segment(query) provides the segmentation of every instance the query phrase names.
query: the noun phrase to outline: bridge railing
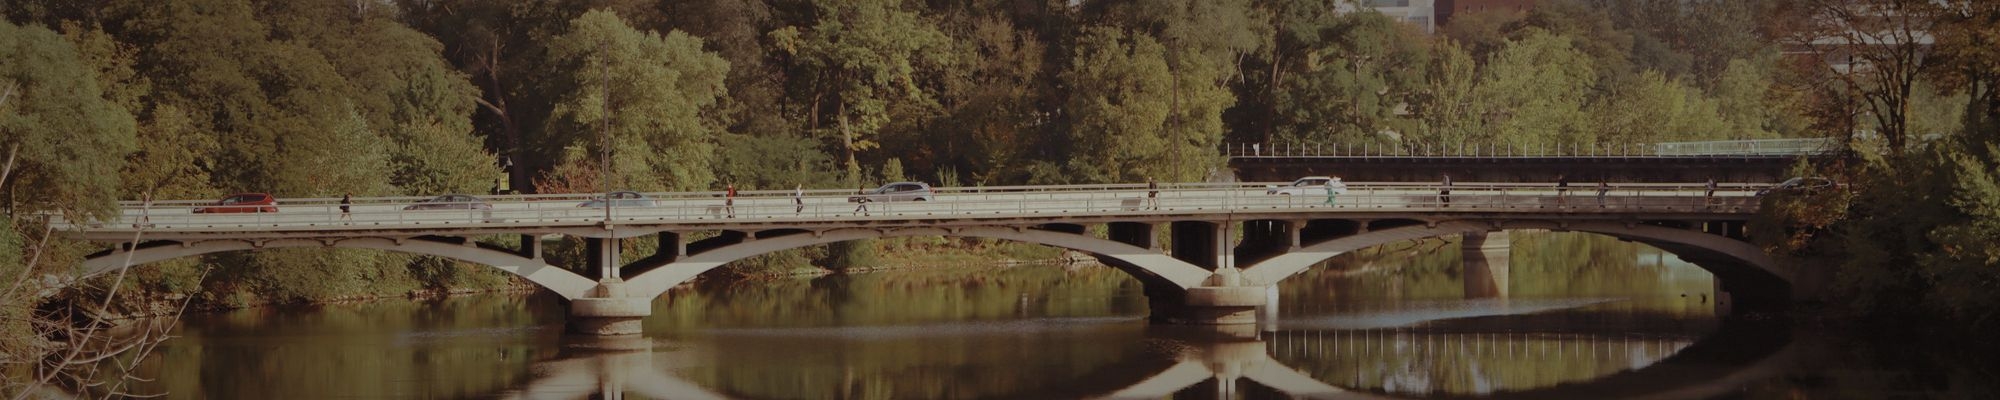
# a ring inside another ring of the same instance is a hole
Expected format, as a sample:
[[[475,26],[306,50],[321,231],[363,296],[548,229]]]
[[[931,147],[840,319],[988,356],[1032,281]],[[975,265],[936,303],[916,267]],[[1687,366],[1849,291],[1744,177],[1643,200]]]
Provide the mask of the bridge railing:
[[[1724,184],[1711,191],[1702,184],[1617,184],[1600,189],[1591,183],[1562,188],[1550,183],[1497,183],[1459,182],[1449,187],[1433,183],[1349,183],[1345,190],[1328,198],[1322,190],[1298,195],[1272,194],[1270,189],[1288,182],[1162,184],[1156,194],[1144,184],[940,188],[932,201],[882,201],[863,204],[849,202],[850,190],[815,190],[794,198],[792,191],[746,191],[731,200],[716,192],[655,193],[652,206],[599,208],[579,207],[590,195],[493,196],[482,203],[430,203],[419,197],[356,198],[347,213],[340,212],[339,198],[280,199],[276,213],[199,213],[212,205],[197,201],[126,203],[116,219],[70,224],[55,216],[66,228],[99,229],[147,228],[198,231],[258,228],[312,230],[335,229],[413,229],[473,226],[516,227],[595,224],[608,220],[617,223],[692,223],[707,224],[766,221],[894,219],[931,219],[1216,213],[1269,213],[1353,211],[1468,211],[1593,213],[1644,212],[1748,212],[1756,209],[1755,191],[1768,185]],[[467,209],[416,209],[412,207],[461,207]]]
[[[1258,143],[1224,143],[1223,155],[1232,158],[1291,158],[1314,157],[1367,158],[1491,158],[1570,157],[1661,158],[1809,155],[1829,153],[1836,148],[1832,140],[1823,138],[1788,138],[1784,139],[1768,139],[1646,143],[1563,143],[1517,144],[1464,143],[1453,145],[1422,144],[1405,146],[1364,143],[1359,145],[1330,143],[1286,142]]]

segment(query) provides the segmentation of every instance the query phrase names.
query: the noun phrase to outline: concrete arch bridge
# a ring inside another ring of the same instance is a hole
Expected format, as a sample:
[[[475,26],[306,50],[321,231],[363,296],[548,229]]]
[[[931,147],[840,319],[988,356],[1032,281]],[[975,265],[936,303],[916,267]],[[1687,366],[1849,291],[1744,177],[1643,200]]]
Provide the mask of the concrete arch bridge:
[[[735,260],[786,249],[860,239],[914,236],[987,238],[1048,245],[1088,253],[1144,282],[1155,322],[1197,324],[1255,323],[1256,308],[1276,301],[1276,283],[1336,254],[1417,238],[1464,235],[1469,272],[1468,294],[1507,296],[1505,229],[1543,229],[1598,233],[1657,246],[1716,274],[1723,305],[1744,308],[1781,307],[1798,293],[1799,273],[1783,267],[1745,239],[1742,226],[1759,208],[1754,186],[1730,184],[1712,190],[1701,184],[1616,184],[1603,188],[1568,188],[1549,183],[1459,183],[1449,187],[1421,184],[1355,183],[1333,196],[1270,194],[1265,184],[1214,184],[1053,186],[938,189],[930,199],[850,203],[850,191],[810,191],[799,197],[788,191],[744,192],[731,199],[720,193],[650,193],[647,199],[613,201],[610,207],[579,205],[588,195],[497,196],[474,203],[439,203],[404,197],[356,199],[349,211],[341,212],[337,199],[283,199],[275,212],[231,213],[202,201],[127,202],[115,219],[76,221],[51,216],[55,228],[75,237],[112,245],[84,262],[81,273],[88,276],[163,260],[221,252],[293,247],[361,248],[436,256],[490,266],[520,276],[569,300],[572,331],[591,334],[636,334],[653,298],[679,284]],[[582,237],[588,249],[587,265],[552,266],[542,254],[542,237]],[[659,247],[639,260],[620,260],[620,239],[655,236]],[[476,240],[493,235],[521,235],[520,244],[504,246]]]

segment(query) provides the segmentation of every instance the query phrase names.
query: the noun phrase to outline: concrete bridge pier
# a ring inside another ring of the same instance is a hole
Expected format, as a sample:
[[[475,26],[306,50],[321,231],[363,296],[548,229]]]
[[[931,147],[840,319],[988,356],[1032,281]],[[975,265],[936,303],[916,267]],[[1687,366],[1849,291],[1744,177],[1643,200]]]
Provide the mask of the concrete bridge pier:
[[[1509,262],[1511,254],[1509,236],[1506,231],[1492,231],[1488,232],[1467,232],[1462,235],[1462,257],[1464,294],[1466,298],[1508,298],[1509,289]]]
[[[1259,308],[1266,304],[1268,283],[1250,283],[1243,280],[1240,270],[1233,266],[1235,256],[1229,246],[1229,224],[1195,221],[1182,221],[1171,223],[1172,257],[1214,272],[1201,286],[1183,289],[1175,287],[1149,287],[1147,293],[1153,321],[1157,323],[1195,325],[1220,325],[1253,324],[1258,322]]]
[[[589,267],[598,273],[598,284],[582,297],[570,300],[569,305],[568,331],[573,334],[603,336],[637,335],[643,332],[641,320],[652,312],[650,298],[631,296],[626,289],[626,284],[620,275],[620,241],[614,238],[586,238]]]

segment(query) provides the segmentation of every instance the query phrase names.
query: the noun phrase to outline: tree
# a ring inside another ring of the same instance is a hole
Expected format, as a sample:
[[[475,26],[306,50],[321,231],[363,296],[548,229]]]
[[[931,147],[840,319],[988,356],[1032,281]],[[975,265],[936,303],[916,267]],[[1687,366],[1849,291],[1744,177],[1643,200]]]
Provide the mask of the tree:
[[[1315,143],[1340,142],[1355,144],[1382,139],[1379,134],[1389,131],[1400,137],[1417,133],[1417,121],[1398,115],[1398,110],[1413,101],[1422,84],[1429,51],[1418,31],[1371,10],[1342,15],[1319,36],[1328,39],[1301,57],[1298,73],[1290,74],[1278,92],[1277,107],[1282,118],[1282,132],[1291,139]],[[1398,145],[1415,145],[1415,140]]]
[[[1149,0],[1126,3],[1114,3],[1101,13],[1105,19],[1134,33],[1147,35],[1160,43],[1172,85],[1169,94],[1168,113],[1163,129],[1168,145],[1165,149],[1167,156],[1157,179],[1188,181],[1203,179],[1222,162],[1217,150],[1228,128],[1223,121],[1223,113],[1238,102],[1228,85],[1229,81],[1240,78],[1237,67],[1238,58],[1259,51],[1270,28],[1268,19],[1260,19],[1248,0],[1197,1],[1193,0]]]
[[[1070,116],[1068,167],[1080,182],[1127,182],[1143,180],[1150,176],[1171,180],[1181,178],[1173,173],[1170,157],[1174,144],[1163,128],[1172,108],[1173,79],[1166,64],[1163,46],[1146,34],[1125,32],[1117,28],[1095,27],[1087,29],[1075,46],[1076,58],[1060,78],[1072,90],[1066,108]]]
[[[340,143],[367,143],[380,140],[365,120],[354,123],[359,114],[351,86],[325,55],[300,40],[275,40],[269,27],[258,20],[253,7],[244,0],[194,0],[173,3],[135,2],[121,4],[109,19],[123,30],[114,34],[141,49],[138,71],[153,83],[155,103],[189,111],[194,128],[215,138],[216,150],[210,172],[216,186],[227,190],[270,191],[280,196],[317,196],[345,192],[388,193],[388,174],[379,168],[317,169],[358,160],[386,160],[385,146],[364,146],[343,150],[303,148]]]
[[[1730,60],[1710,92],[1716,100],[1723,120],[1729,124],[1730,138],[1743,139],[1771,138],[1798,131],[1795,100],[1780,92],[1774,90],[1776,54],[1756,58]]]
[[[879,147],[876,137],[891,121],[891,108],[898,103],[925,103],[933,100],[915,84],[918,64],[946,43],[945,36],[931,23],[894,0],[812,0],[807,20],[799,25],[787,26],[770,32],[769,36],[789,67],[795,92],[806,98],[808,129],[823,132],[822,136],[839,138],[838,150],[844,152],[850,183],[858,182],[860,166],[856,153]]]
[[[715,145],[720,125],[711,112],[725,91],[723,84],[730,65],[714,54],[702,50],[702,41],[676,30],[665,35],[633,29],[610,11],[596,10],[575,19],[569,32],[551,39],[549,46],[551,61],[567,66],[568,74],[556,77],[563,87],[541,139],[547,149],[589,148],[602,153],[606,144],[600,135],[609,135],[617,187],[641,190],[694,190],[707,188],[714,179],[711,163],[715,161]],[[596,153],[577,158],[578,153],[570,150],[561,163],[596,163]]]
[[[316,0],[272,2],[259,9],[260,20],[269,21],[273,36],[298,38],[323,56],[346,81],[348,95],[370,131],[391,143],[386,148],[391,171],[391,182],[403,194],[421,195],[443,193],[485,192],[495,182],[494,157],[484,151],[482,140],[474,135],[471,117],[479,94],[466,75],[453,69],[441,55],[442,45],[429,36],[394,21],[389,8],[357,6],[349,2]]]
[[[1741,139],[1722,118],[1716,102],[1706,97],[1697,89],[1667,77],[1665,73],[1648,70],[1636,78],[1610,87],[1610,93],[1590,106],[1587,113],[1593,120],[1597,143],[1648,143],[1666,141],[1683,141],[1733,139]]]
[[[138,150],[126,160],[120,173],[124,181],[124,190],[128,195],[141,198],[172,199],[208,198],[214,196],[209,173],[210,161],[208,157],[215,153],[216,143],[213,137],[197,128],[189,113],[171,105],[163,105],[154,108],[137,135]]]
[[[1515,24],[1509,31],[1509,42],[1517,42],[1539,34],[1554,34],[1565,38],[1569,47],[1586,57],[1595,71],[1597,78],[1592,81],[1616,82],[1635,77],[1642,69],[1635,65],[1632,59],[1635,39],[1633,32],[1615,25],[1607,8],[1593,7],[1584,0],[1551,0],[1536,3],[1524,19]]]
[[[721,181],[734,183],[741,189],[749,190],[768,189],[790,189],[799,184],[809,188],[846,188],[839,185],[841,176],[833,173],[835,161],[821,150],[817,139],[787,135],[760,136],[749,134],[725,134],[721,137],[718,163],[724,167],[718,168],[717,177]]]
[[[1455,14],[1440,30],[1440,36],[1459,44],[1473,59],[1484,60],[1504,46],[1511,26],[1517,26],[1527,16],[1526,12],[1508,8],[1496,8]]]
[[[1479,135],[1481,121],[1476,113],[1475,90],[1479,78],[1474,61],[1466,51],[1453,41],[1446,40],[1433,47],[1434,53],[1429,66],[1425,69],[1424,86],[1411,103],[1412,111],[1422,123],[1422,130],[1417,132],[1416,139],[1429,141],[1452,151],[1461,151],[1475,144],[1473,138]]]
[[[1833,95],[1850,96],[1866,110],[1875,130],[1887,141],[1891,153],[1901,155],[1907,148],[1912,100],[1916,95],[1919,78],[1928,73],[1935,61],[1933,42],[1946,10],[1938,2],[1927,0],[1801,0],[1794,5],[1800,26],[1785,39],[1792,45],[1803,47],[1822,60],[1819,76],[1843,89]],[[1829,118],[1852,118],[1835,115]],[[1844,56],[1846,62],[1837,62]]]
[[[1489,136],[1480,142],[1531,148],[1553,148],[1558,144],[1590,143],[1596,138],[1583,111],[1584,102],[1598,78],[1591,59],[1571,45],[1568,37],[1531,28],[1523,38],[1509,41],[1505,47],[1497,52],[1482,73],[1481,81],[1475,93],[1479,106],[1477,110]]]
[[[973,182],[1021,182],[1020,166],[1028,162],[1038,147],[1048,146],[1048,141],[1041,133],[1050,127],[1040,109],[1045,91],[1044,56],[1047,47],[1030,31],[1019,29],[1003,18],[954,14],[960,23],[942,24],[953,41],[953,64],[967,66],[938,71],[936,96],[945,113],[938,122],[928,124],[894,154],[904,155],[914,170],[974,170]],[[941,176],[939,184],[954,185],[960,182],[945,182]]]
[[[133,151],[136,123],[132,115],[106,98],[93,66],[85,63],[74,44],[47,28],[0,22],[0,150],[5,152],[7,175],[0,176],[0,186],[10,194],[8,210],[60,210],[100,215],[112,211],[120,186],[118,168],[123,157]]]
[[[558,93],[565,89],[542,77],[574,73],[546,60],[549,39],[569,29],[569,22],[584,13],[593,2],[558,0],[531,0],[500,2],[476,0],[397,1],[401,8],[398,14],[405,23],[436,38],[444,47],[442,54],[480,89],[476,102],[479,110],[473,117],[474,128],[486,137],[488,147],[509,161],[509,188],[533,190],[533,181],[541,172],[553,169],[564,149],[538,148],[539,136]]]
[[[715,52],[732,66],[726,82],[729,92],[719,107],[728,124],[727,131],[765,136],[798,134],[796,121],[788,119],[785,108],[786,73],[774,61],[774,47],[768,42],[765,33],[780,28],[771,4],[761,0],[695,0],[691,1],[661,2],[657,7],[667,20],[655,29],[662,31],[678,30],[703,39],[709,50]]]

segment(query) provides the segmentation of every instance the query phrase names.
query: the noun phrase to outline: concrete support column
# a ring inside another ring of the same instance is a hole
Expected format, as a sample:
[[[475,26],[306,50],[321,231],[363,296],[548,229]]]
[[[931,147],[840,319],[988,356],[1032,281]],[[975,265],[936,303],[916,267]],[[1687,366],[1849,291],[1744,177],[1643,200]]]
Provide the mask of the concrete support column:
[[[1172,244],[1172,257],[1212,271],[1229,265],[1226,258],[1230,256],[1226,250],[1227,237],[1222,224],[1199,221],[1176,221],[1171,224]]]
[[[608,238],[585,238],[587,270],[585,274],[601,280],[620,278],[618,267],[622,265],[620,258],[620,240]]]
[[[1154,250],[1160,250],[1160,245],[1155,237],[1156,225],[1151,223],[1129,222],[1113,222],[1107,224],[1108,236],[1110,240],[1138,247]]]
[[[630,297],[620,274],[620,240],[613,238],[586,238],[588,266],[598,272],[598,285],[581,298],[571,299],[569,306],[568,330],[575,334],[604,336],[635,335],[642,333],[641,319],[651,314],[650,298]]]
[[[1280,220],[1251,220],[1243,223],[1242,241],[1234,249],[1234,262],[1247,265],[1252,264],[1280,255],[1298,247],[1297,241],[1298,235],[1293,222]]]
[[[1201,221],[1178,221],[1171,224],[1173,258],[1216,272],[1202,286],[1184,289],[1166,285],[1147,288],[1154,323],[1207,325],[1255,324],[1258,317],[1258,307],[1266,301],[1266,287],[1241,281],[1240,272],[1234,266],[1234,255],[1228,245],[1228,225]]]
[[[1302,246],[1302,231],[1307,224],[1305,221],[1294,221],[1285,221],[1287,235],[1287,244],[1286,251],[1299,250]]]
[[[1267,304],[1269,294],[1274,293],[1276,289],[1270,285],[1257,286],[1205,286],[1181,290],[1174,288],[1148,288],[1147,293],[1151,313],[1150,320],[1156,323],[1186,325],[1218,325],[1257,324],[1261,307]]]
[[[1509,237],[1507,231],[1492,231],[1490,232],[1469,232],[1464,234],[1462,241],[1463,284],[1466,298],[1508,298],[1510,246]]]
[[[518,255],[534,260],[542,260],[543,256],[543,247],[540,235],[527,234],[519,235],[520,247]]]
[[[658,234],[658,248],[656,253],[656,257],[660,257],[669,262],[679,260],[687,255],[687,246],[685,241],[679,232],[662,232]]]
[[[614,279],[600,280],[598,286],[590,291],[588,297],[571,300],[569,307],[568,330],[574,334],[602,336],[635,335],[642,333],[641,319],[651,314],[650,298],[632,297],[625,291],[625,281]]]

